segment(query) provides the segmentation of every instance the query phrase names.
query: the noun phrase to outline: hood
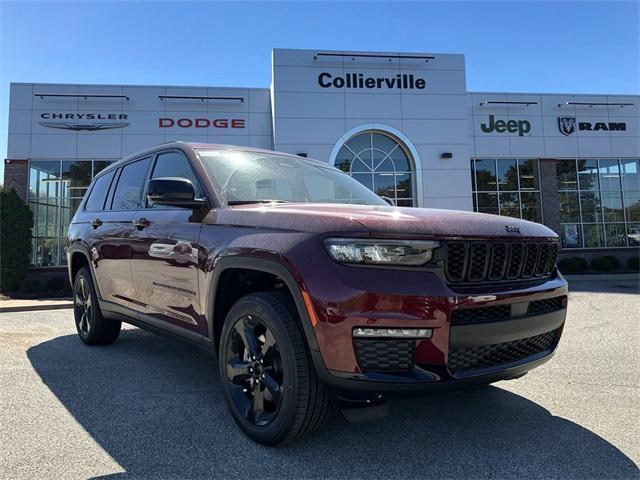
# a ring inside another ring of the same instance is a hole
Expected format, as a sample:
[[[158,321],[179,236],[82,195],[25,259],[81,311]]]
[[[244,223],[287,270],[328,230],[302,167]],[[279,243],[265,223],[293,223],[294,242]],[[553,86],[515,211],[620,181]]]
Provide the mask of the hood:
[[[484,238],[489,237],[512,238],[538,237],[557,238],[556,234],[544,225],[514,218],[487,214],[451,210],[381,206],[339,204],[284,203],[276,204],[244,205],[217,209],[211,223],[272,228],[321,233],[340,232],[369,233],[373,236],[388,237],[402,237],[421,236]]]

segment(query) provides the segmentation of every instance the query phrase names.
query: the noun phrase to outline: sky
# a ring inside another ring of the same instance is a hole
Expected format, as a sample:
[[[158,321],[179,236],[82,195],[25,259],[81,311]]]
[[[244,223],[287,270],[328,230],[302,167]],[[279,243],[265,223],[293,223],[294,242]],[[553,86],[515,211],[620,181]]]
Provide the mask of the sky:
[[[272,2],[110,1],[40,2],[0,0],[0,158],[6,158],[9,82],[86,83],[266,87],[271,81],[271,48],[397,51],[428,53],[461,53],[465,55],[468,91],[640,94],[639,1],[562,1],[434,2],[376,1],[362,2]],[[5,165],[0,164],[0,184]]]

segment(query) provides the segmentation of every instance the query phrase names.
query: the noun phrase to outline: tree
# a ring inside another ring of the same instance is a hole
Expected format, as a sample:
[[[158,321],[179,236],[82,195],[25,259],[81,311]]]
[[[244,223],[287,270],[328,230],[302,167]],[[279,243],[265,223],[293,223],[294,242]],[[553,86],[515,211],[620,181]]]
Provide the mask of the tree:
[[[0,291],[9,291],[18,287],[25,275],[30,261],[30,253],[32,241],[33,215],[31,210],[28,206],[19,196],[14,188],[4,188],[0,189]]]

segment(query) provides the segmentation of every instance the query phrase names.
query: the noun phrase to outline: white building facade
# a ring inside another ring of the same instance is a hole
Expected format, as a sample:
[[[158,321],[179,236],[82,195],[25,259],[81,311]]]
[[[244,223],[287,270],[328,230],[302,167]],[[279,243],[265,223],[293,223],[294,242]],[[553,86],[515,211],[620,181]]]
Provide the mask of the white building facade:
[[[394,199],[398,205],[480,211],[523,218],[547,224],[561,236],[565,251],[589,252],[604,249],[632,252],[640,245],[640,96],[467,92],[464,55],[294,50],[273,50],[271,87],[257,89],[239,88],[103,85],[11,84],[8,149],[5,161],[5,185],[13,185],[31,206],[35,216],[32,262],[35,267],[63,266],[66,229],[92,177],[107,164],[145,148],[171,140],[229,144],[278,150],[322,160],[345,171],[380,195]]]

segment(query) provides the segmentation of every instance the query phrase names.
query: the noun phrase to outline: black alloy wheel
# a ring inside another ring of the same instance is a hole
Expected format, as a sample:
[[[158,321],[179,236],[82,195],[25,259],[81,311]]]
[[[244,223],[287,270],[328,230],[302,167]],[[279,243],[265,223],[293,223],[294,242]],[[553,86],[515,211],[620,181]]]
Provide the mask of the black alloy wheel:
[[[327,418],[331,403],[328,391],[318,380],[306,343],[296,308],[290,296],[281,290],[248,294],[236,301],[226,315],[219,339],[218,366],[224,394],[232,416],[243,432],[253,440],[264,445],[282,445],[299,439],[317,430]]]
[[[268,425],[279,413],[282,396],[284,378],[282,360],[277,342],[273,333],[257,316],[247,315],[237,320],[229,337],[226,352],[226,367],[227,379],[231,388],[231,395],[238,409],[248,421],[258,426]]]
[[[74,279],[73,287],[74,305],[74,318],[77,331],[80,338],[85,344],[92,345],[104,345],[109,344],[116,340],[119,335],[121,328],[121,322],[103,316],[100,307],[92,276],[88,267],[84,267],[79,270]]]
[[[92,319],[92,304],[91,293],[86,279],[84,276],[80,276],[76,283],[76,289],[74,297],[74,315],[77,329],[79,334],[82,338],[87,338],[90,332]]]

